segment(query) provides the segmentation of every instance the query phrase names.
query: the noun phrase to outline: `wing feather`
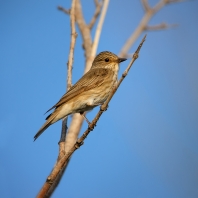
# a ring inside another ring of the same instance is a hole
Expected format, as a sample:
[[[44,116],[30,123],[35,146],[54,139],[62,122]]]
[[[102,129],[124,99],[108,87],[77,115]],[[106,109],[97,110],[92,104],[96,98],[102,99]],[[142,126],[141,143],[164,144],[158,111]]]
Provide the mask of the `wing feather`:
[[[69,91],[65,93],[59,101],[59,102],[55,104],[52,108],[49,109],[46,113],[53,109],[53,108],[57,108],[64,103],[65,103],[72,99],[81,93],[93,89],[98,86],[99,86],[109,79],[109,76],[114,75],[114,73],[113,71],[109,69],[101,68],[93,69],[93,68],[87,72],[84,76],[71,87]]]

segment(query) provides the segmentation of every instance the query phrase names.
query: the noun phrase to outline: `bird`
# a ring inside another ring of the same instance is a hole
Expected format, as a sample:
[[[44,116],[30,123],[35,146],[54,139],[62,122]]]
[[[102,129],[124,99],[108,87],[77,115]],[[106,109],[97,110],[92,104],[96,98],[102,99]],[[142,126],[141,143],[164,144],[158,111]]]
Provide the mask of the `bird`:
[[[105,102],[117,80],[117,77],[119,69],[119,63],[120,63],[128,59],[118,57],[117,55],[111,52],[107,51],[103,51],[96,56],[89,71],[80,78],[61,98],[56,104],[49,109],[46,113],[54,109],[52,113],[46,117],[46,121],[42,127],[39,130],[34,137],[34,141],[51,125],[63,118],[71,114],[79,113],[89,122],[85,116],[84,117],[84,112],[91,110],[95,107],[101,105]]]

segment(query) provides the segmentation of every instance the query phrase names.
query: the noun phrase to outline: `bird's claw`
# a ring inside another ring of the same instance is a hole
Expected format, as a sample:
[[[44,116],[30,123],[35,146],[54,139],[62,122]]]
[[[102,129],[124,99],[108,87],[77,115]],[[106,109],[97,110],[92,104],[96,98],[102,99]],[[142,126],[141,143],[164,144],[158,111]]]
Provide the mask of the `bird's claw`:
[[[88,127],[91,131],[96,127],[96,124],[94,123],[90,123],[89,122]]]
[[[109,106],[108,105],[105,107],[102,105],[100,108],[100,110],[104,112],[105,110],[106,112]]]

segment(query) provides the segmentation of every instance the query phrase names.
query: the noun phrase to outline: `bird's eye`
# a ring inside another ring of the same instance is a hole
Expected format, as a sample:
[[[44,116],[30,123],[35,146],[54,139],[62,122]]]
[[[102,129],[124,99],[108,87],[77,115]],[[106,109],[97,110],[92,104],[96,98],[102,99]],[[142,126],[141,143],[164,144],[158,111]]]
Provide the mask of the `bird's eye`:
[[[106,57],[105,62],[109,62],[109,58],[107,58]]]

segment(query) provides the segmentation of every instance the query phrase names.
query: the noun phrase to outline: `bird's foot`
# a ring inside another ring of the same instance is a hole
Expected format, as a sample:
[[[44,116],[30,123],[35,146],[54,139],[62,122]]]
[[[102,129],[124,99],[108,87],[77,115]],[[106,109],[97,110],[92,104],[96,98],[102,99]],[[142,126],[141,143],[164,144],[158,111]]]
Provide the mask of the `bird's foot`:
[[[106,111],[109,106],[107,105],[108,106],[101,105],[100,110],[104,112],[105,111]]]
[[[88,128],[92,131],[94,128],[95,126],[96,128],[96,123],[92,123],[94,122],[88,124]]]

